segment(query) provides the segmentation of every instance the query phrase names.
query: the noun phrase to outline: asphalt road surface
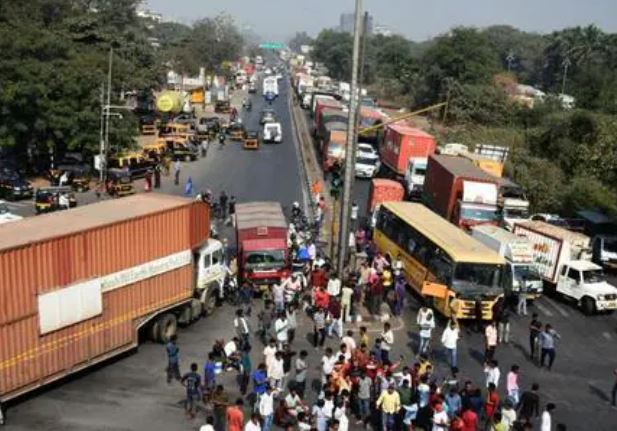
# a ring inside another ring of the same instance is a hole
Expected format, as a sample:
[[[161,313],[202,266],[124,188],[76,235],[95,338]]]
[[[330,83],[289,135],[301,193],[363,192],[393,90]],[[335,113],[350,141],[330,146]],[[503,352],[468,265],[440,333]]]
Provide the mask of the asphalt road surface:
[[[183,389],[177,382],[167,386],[165,379],[166,355],[162,346],[145,341],[136,351],[20,400],[9,406],[7,430],[145,430],[156,431],[197,430],[208,413],[202,409],[196,420],[188,420],[183,413]],[[521,368],[520,382],[523,389],[528,389],[533,381],[539,383],[542,404],[553,401],[557,406],[553,423],[566,423],[569,430],[614,431],[617,427],[617,411],[609,407],[610,390],[614,380],[612,370],[617,367],[617,315],[584,316],[572,306],[552,297],[542,297],[528,310],[538,312],[542,323],[551,323],[561,336],[557,349],[557,357],[552,372],[539,368],[528,360],[527,329],[530,317],[512,317],[511,343],[498,347],[496,354],[502,373],[500,393],[505,391],[505,376],[511,364],[519,364]],[[282,94],[273,105],[283,125],[284,142],[280,145],[265,145],[255,152],[243,150],[240,143],[229,143],[222,148],[214,144],[205,159],[183,165],[182,180],[192,177],[196,190],[211,188],[217,195],[222,189],[236,196],[239,202],[260,199],[278,200],[286,206],[302,197],[297,161],[297,154],[284,92],[289,88],[285,83],[281,89]],[[233,334],[233,308],[224,305],[212,316],[180,330],[179,341],[182,371],[186,371],[191,362],[199,362],[201,371],[205,356],[216,339],[229,339]],[[393,322],[395,341],[393,356],[404,355],[406,363],[412,363],[417,345],[417,329],[414,324],[418,305],[416,299],[409,297],[402,318]],[[481,335],[464,331],[459,346],[459,365],[462,379],[471,379],[479,385],[483,384],[482,362],[483,344]],[[305,349],[309,352],[310,382],[319,377],[318,365],[322,352],[314,350],[307,340],[312,325],[306,316],[301,316],[294,351]],[[437,366],[437,374],[445,377],[447,370],[438,344],[443,321],[433,335],[433,359]],[[239,393],[234,372],[225,372],[220,379],[233,402]],[[249,128],[256,127],[263,102],[259,96],[253,96],[253,109],[246,117],[245,122]],[[359,202],[368,192],[368,181],[358,179],[354,192]],[[163,192],[182,194],[185,185],[174,186],[170,178],[164,178]],[[254,340],[253,367],[260,363],[262,346]],[[380,323],[369,324],[372,337],[380,331]],[[339,342],[328,339],[327,344],[336,349]],[[258,327],[254,311],[251,321],[253,329]],[[315,400],[316,393],[309,390],[308,401]],[[257,302],[254,307],[257,312],[262,305]]]

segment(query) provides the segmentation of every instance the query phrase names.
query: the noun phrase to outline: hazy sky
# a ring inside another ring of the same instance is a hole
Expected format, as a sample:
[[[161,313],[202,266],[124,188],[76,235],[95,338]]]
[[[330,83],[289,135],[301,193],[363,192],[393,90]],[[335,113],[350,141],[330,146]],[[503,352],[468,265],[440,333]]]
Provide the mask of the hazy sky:
[[[486,26],[496,24],[508,24],[529,31],[547,32],[569,26],[595,24],[606,31],[617,32],[617,0],[364,0],[365,9],[371,13],[377,23],[386,25],[394,31],[415,40],[424,40],[458,25]],[[297,31],[306,31],[313,35],[323,28],[337,26],[340,13],[354,10],[354,0],[148,0],[148,5],[153,10],[161,13],[167,18],[189,23],[203,16],[211,16],[223,11],[227,12],[240,22],[251,26],[257,34],[268,38],[283,40]]]

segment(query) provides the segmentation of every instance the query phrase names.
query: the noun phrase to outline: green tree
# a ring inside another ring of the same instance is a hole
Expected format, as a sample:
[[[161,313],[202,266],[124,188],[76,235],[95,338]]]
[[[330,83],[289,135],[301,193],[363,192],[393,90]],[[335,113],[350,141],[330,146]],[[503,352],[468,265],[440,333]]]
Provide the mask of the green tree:
[[[288,44],[289,48],[296,52],[300,52],[301,46],[306,45],[312,45],[315,41],[305,32],[296,32],[294,36],[289,40]]]
[[[313,56],[315,60],[324,64],[328,69],[333,78],[338,80],[349,81],[351,74],[353,43],[351,34],[340,32],[328,29],[329,30],[322,30],[317,37],[313,45]]]

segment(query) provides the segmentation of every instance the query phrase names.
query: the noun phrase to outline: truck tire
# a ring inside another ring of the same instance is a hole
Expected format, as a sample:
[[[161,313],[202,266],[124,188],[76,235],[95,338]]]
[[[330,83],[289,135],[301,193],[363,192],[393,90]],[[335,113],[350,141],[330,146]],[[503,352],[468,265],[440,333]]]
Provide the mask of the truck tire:
[[[205,301],[203,305],[204,312],[206,316],[209,316],[213,314],[215,309],[216,309],[217,302],[216,293],[212,290],[206,297]]]
[[[157,319],[159,326],[159,332],[158,341],[162,343],[167,343],[173,335],[175,335],[177,331],[177,321],[176,316],[170,313],[166,313],[161,316]]]
[[[592,315],[596,313],[596,307],[595,302],[592,298],[588,297],[584,297],[581,302],[581,306],[583,310],[583,312],[587,315]]]
[[[192,316],[192,309],[190,304],[186,304],[181,310],[177,320],[178,324],[185,326],[189,325],[193,321]]]
[[[159,342],[159,338],[160,328],[159,321],[160,320],[156,319],[150,323],[148,327],[147,334],[147,338],[151,341],[157,343]]]
[[[191,320],[194,321],[198,320],[202,317],[203,311],[203,306],[201,302],[197,299],[193,299],[190,304],[191,314]]]

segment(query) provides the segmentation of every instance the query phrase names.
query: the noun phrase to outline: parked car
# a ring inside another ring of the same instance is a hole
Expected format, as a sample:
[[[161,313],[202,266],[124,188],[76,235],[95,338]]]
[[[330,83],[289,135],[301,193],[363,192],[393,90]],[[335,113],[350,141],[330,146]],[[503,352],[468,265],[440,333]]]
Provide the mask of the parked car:
[[[5,170],[0,175],[0,198],[8,200],[13,200],[29,198],[33,197],[33,187],[27,180],[15,172]]]

